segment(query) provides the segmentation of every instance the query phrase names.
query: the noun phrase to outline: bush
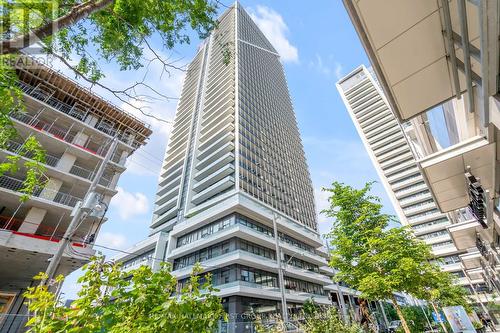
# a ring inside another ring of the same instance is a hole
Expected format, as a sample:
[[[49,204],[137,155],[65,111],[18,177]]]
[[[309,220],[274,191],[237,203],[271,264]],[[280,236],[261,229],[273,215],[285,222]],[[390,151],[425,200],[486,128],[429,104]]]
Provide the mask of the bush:
[[[304,323],[300,325],[300,329],[307,333],[359,333],[363,332],[360,326],[356,324],[347,324],[342,321],[339,315],[338,310],[334,307],[330,307],[326,308],[323,308],[304,318]]]

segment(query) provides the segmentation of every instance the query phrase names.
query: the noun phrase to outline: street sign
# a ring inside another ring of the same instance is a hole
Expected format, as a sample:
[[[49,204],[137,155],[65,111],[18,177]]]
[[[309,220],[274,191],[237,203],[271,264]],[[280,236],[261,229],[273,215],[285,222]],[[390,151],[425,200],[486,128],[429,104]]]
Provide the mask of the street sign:
[[[453,333],[477,333],[470,319],[465,310],[462,306],[451,306],[449,307],[444,307],[443,310],[450,325],[452,329]]]
[[[439,319],[437,313],[433,311],[432,314],[433,321],[437,323],[446,322],[446,319],[443,313],[439,313]]]

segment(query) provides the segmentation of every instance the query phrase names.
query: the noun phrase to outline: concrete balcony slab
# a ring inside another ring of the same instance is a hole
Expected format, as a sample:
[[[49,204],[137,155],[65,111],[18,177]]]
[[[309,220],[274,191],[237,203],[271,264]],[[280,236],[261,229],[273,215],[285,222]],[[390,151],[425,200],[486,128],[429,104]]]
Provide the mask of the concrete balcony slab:
[[[468,190],[464,174],[467,172],[467,167],[471,168],[471,172],[476,178],[480,178],[481,185],[486,190],[492,190],[495,183],[495,159],[496,155],[494,143],[490,143],[482,137],[477,136],[443,150],[430,155],[424,158],[419,161],[421,167],[436,200],[436,202],[441,212],[450,212],[467,206],[469,202]]]

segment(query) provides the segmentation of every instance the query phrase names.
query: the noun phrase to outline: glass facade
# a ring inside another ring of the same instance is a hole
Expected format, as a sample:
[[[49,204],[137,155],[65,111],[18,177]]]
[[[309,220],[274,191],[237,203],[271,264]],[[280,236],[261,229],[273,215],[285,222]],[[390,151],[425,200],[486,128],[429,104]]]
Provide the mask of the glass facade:
[[[231,265],[223,268],[210,271],[212,275],[212,284],[215,286],[221,287],[222,285],[234,282],[244,282],[249,285],[259,286],[265,288],[277,289],[279,286],[278,275],[267,271],[242,265]],[[285,284],[285,289],[294,292],[307,293],[322,296],[327,295],[321,285],[285,276],[284,278]],[[188,279],[183,279],[178,281],[180,289],[184,286]]]
[[[305,158],[283,68],[275,51],[245,11],[240,9],[238,25],[240,39],[238,43],[239,53],[238,77],[239,101],[240,189],[313,229],[317,231],[312,185]]]
[[[235,237],[214,245],[195,251],[174,260],[173,269],[176,270],[191,266],[198,262],[202,263],[207,260],[218,257],[225,254],[240,250],[246,252],[259,256],[263,258],[275,261],[276,259],[276,252],[272,249]],[[301,269],[313,272],[319,273],[319,269],[318,265],[313,264],[285,253],[283,263]]]
[[[206,225],[201,228],[188,233],[182,236],[177,239],[177,247],[184,246],[226,229],[233,225],[242,225],[269,237],[275,237],[272,228],[264,225],[240,214],[233,214]],[[316,253],[314,248],[292,237],[280,232],[279,235],[280,240],[300,249],[312,253]]]
[[[127,261],[123,262],[122,267],[124,269],[126,269],[140,265],[145,265],[150,264],[154,257],[154,254],[155,250],[153,249],[133,258]]]

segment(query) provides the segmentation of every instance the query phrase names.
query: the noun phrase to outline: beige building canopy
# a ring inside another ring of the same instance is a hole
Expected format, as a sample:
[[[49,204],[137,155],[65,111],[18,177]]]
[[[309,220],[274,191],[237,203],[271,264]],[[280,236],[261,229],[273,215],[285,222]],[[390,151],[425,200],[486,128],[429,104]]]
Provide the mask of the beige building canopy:
[[[459,0],[445,1],[437,0],[344,0],[344,3],[395,113],[403,122],[467,91],[473,85],[481,85],[482,69],[481,62],[486,61],[488,68],[489,96],[497,90],[495,78],[498,71],[498,31],[488,28],[489,22],[494,22],[497,17],[498,3],[488,0],[481,1]],[[488,46],[488,54],[481,58],[481,37],[487,42],[492,41]],[[466,48],[462,47],[462,36],[469,41]],[[480,31],[490,32],[486,37]],[[486,24],[481,31],[482,21]],[[470,56],[464,58],[464,52]],[[471,68],[467,76],[467,68]]]

